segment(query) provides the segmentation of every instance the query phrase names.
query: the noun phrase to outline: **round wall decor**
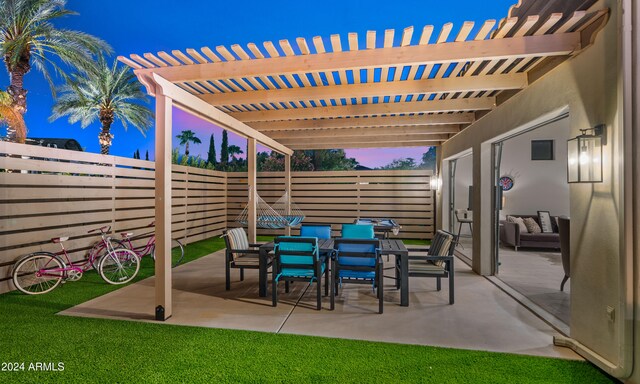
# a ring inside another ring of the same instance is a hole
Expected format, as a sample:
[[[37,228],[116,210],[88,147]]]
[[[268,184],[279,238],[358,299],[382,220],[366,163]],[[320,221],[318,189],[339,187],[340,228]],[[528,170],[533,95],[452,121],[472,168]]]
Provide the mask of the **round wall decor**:
[[[512,178],[508,176],[504,176],[499,179],[499,184],[503,191],[508,191],[512,189],[514,184],[514,182]]]

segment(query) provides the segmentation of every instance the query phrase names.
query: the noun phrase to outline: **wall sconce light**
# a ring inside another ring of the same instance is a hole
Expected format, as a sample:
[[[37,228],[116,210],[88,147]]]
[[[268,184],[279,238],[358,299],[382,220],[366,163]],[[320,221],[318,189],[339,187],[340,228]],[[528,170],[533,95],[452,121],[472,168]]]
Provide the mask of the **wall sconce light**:
[[[606,131],[606,125],[602,124],[591,128],[582,130],[580,135],[567,141],[568,156],[567,173],[567,179],[568,183],[596,183],[603,182],[603,145],[605,145]]]
[[[430,187],[432,190],[439,191],[442,185],[442,181],[440,177],[437,175],[433,175],[430,179]]]

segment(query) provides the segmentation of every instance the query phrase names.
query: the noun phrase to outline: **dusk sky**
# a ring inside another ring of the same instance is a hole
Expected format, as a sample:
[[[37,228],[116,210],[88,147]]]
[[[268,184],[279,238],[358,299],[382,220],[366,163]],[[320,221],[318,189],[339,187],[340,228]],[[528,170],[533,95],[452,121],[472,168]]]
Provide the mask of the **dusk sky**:
[[[444,23],[453,22],[454,26],[450,39],[454,38],[463,22],[467,20],[476,22],[475,31],[485,19],[502,19],[516,0],[494,0],[486,2],[473,0],[444,1],[430,0],[406,1],[341,1],[329,0],[321,3],[292,1],[246,1],[241,3],[221,1],[183,0],[179,2],[168,0],[112,0],[107,3],[93,0],[68,0],[67,8],[81,14],[60,20],[58,27],[80,30],[104,39],[114,48],[114,56],[202,47],[209,46],[256,43],[304,37],[309,40],[315,36],[322,36],[327,45],[330,34],[340,34],[344,39],[349,32],[357,32],[362,39],[368,30],[376,30],[380,39],[384,34],[384,29],[396,29],[396,40],[400,39],[402,29],[413,25],[419,32],[427,23],[435,26],[434,40]],[[99,121],[83,130],[79,124],[71,125],[63,118],[49,124],[53,99],[47,83],[34,68],[25,78],[25,87],[28,91],[28,109],[26,120],[29,129],[28,137],[54,137],[75,138],[88,152],[99,152],[98,135],[100,128]],[[220,128],[180,111],[174,111],[174,136],[184,129],[192,129],[204,144],[189,147],[191,154],[206,157],[210,135],[214,133],[218,156],[221,140]],[[143,156],[148,149],[153,159],[154,135],[153,128],[144,136],[131,126],[126,133],[120,124],[113,124],[114,140],[110,154],[130,157],[137,148]],[[361,164],[372,168],[382,166],[397,158],[411,157],[419,161],[428,147],[411,148],[363,149],[347,149],[347,156],[356,158]],[[247,141],[230,133],[230,142],[245,150]],[[8,77],[4,69],[0,74],[0,88],[7,89]],[[7,134],[3,127],[0,136]],[[174,139],[174,148],[179,144]]]

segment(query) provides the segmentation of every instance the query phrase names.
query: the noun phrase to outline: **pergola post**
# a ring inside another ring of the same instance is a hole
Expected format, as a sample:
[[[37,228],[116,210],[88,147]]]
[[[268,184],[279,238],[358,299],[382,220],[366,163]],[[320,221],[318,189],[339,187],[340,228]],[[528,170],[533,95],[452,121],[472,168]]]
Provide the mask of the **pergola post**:
[[[291,190],[291,155],[284,155],[284,185],[285,193],[287,194],[288,198],[286,202],[285,212],[289,215],[291,214],[291,203],[292,199]],[[291,227],[287,226],[285,230],[285,236],[291,236]]]
[[[155,315],[156,320],[163,321],[172,316],[172,298],[171,291],[172,287],[171,264],[171,217],[172,183],[171,176],[172,172],[171,159],[172,133],[172,100],[159,92],[156,96],[156,122],[155,145],[155,233],[156,240],[155,245],[156,258],[155,263],[155,300],[156,304]]]
[[[257,206],[257,183],[256,174],[257,170],[256,157],[256,138],[248,138],[247,152],[248,172],[247,176],[248,180],[248,239],[250,243],[256,243]]]

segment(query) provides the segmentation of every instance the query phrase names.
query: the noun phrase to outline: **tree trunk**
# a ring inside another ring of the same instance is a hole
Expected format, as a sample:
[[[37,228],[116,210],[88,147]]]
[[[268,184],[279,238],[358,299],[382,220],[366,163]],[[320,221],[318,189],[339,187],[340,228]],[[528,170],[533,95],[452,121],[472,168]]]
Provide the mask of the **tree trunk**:
[[[101,154],[105,155],[109,154],[110,147],[114,136],[110,132],[110,128],[113,122],[114,118],[113,111],[104,108],[100,110],[100,115],[99,117],[102,124],[102,130],[98,136],[101,148]]]
[[[187,141],[185,145],[185,156],[188,157],[189,155],[189,142]]]
[[[11,106],[22,118],[27,111],[26,102],[27,91],[23,88],[24,84],[24,75],[29,72],[31,68],[30,63],[30,54],[27,50],[22,56],[18,64],[11,68],[7,65],[9,70],[10,82],[7,92],[11,97],[12,101]],[[24,143],[26,136],[26,128],[23,117],[20,121],[8,121],[7,134],[7,140],[14,142],[20,142]],[[8,63],[8,52],[5,56],[5,63]]]

